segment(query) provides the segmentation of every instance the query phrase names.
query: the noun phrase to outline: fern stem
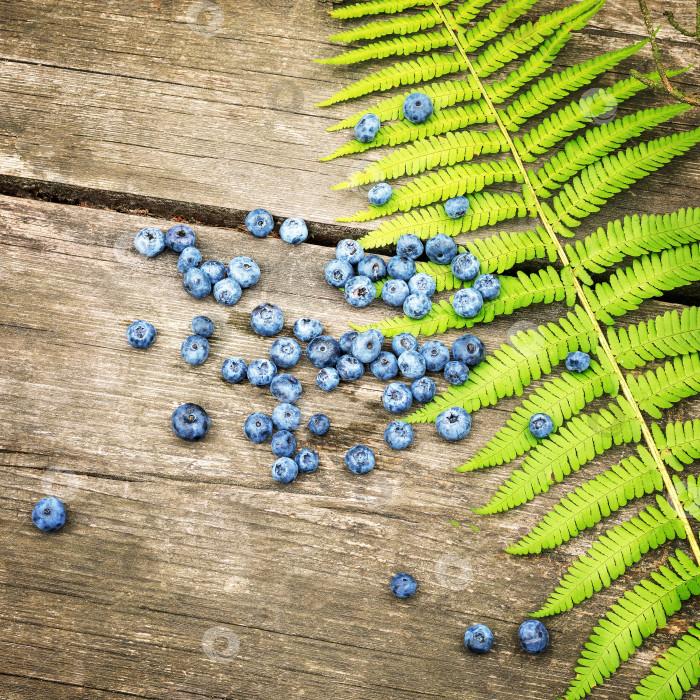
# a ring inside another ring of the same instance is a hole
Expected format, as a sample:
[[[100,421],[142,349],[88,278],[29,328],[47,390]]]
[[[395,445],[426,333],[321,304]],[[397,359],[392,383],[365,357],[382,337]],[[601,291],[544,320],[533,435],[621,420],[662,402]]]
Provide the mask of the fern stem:
[[[599,337],[599,344],[613,367],[623,393],[629,402],[641,426],[643,437],[659,470],[673,506],[682,522],[688,537],[688,541],[695,560],[700,566],[700,547],[679,498],[670,475],[664,463],[654,440],[650,429],[645,420],[622,371],[616,360],[608,343],[607,338],[594,314],[581,284],[576,276],[572,274],[572,281],[581,305],[590,319]],[[564,266],[569,266],[569,260],[564,248],[545,214],[516,147],[496,108],[487,91],[482,88],[482,97],[494,114],[496,123],[503,134],[523,175],[525,191],[529,193],[530,204],[534,207],[551,239]],[[448,21],[437,0],[431,0],[447,29],[451,32],[456,45],[468,69],[475,81],[481,82],[464,48],[461,39]]]

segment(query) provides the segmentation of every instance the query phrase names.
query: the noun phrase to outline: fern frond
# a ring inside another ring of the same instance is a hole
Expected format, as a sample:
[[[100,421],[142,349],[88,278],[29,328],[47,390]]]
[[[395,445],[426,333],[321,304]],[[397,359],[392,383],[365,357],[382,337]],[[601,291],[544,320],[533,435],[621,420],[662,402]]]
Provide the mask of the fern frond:
[[[670,423],[665,427],[665,434],[656,424],[652,424],[652,431],[654,439],[665,462],[678,471],[682,471],[684,464],[689,464],[694,460],[700,458],[700,419],[683,422],[678,421]]]
[[[394,14],[402,11],[406,9],[418,6],[433,6],[433,0],[371,0],[366,2],[360,2],[350,5],[343,6],[329,11],[329,16],[339,19],[349,19],[378,14]],[[439,6],[444,6],[452,0],[435,0]]]
[[[700,569],[681,550],[676,550],[676,556],[669,559],[671,567],[661,566],[632,590],[626,592],[610,609],[594,630],[579,659],[575,679],[571,682],[564,700],[579,700],[616,671],[622,662],[627,660],[648,636],[666,625],[667,617],[680,610],[683,601],[700,593]]]
[[[624,573],[628,567],[639,561],[651,549],[655,549],[675,538],[686,539],[686,534],[682,523],[673,507],[663,497],[656,495],[657,507],[649,506],[634,517],[608,530],[596,540],[586,554],[576,559],[542,608],[532,614],[533,617],[542,617],[560,613],[573,607],[609,585]]]
[[[687,484],[680,480],[678,476],[673,475],[673,483],[679,499],[684,509],[689,515],[697,520],[700,516],[700,487],[697,479],[692,475],[688,475]]]
[[[493,514],[516,507],[534,498],[537,494],[547,492],[552,483],[561,481],[568,475],[607,450],[612,446],[630,442],[638,442],[641,438],[641,426],[633,409],[625,399],[618,395],[617,403],[613,403],[598,413],[575,417],[559,430],[534,448],[523,462],[522,466],[514,471],[500,487],[489,503],[474,511],[479,514]]]

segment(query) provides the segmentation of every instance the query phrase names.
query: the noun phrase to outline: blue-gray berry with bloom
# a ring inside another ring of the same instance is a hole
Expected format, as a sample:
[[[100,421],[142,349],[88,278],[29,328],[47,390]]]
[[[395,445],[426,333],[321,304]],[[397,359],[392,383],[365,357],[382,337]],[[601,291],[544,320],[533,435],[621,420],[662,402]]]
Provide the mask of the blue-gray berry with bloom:
[[[470,431],[472,422],[470,414],[461,407],[451,407],[440,413],[437,418],[435,423],[438,434],[444,439],[450,441],[457,441],[462,439],[467,436]]]
[[[176,408],[171,417],[171,427],[174,434],[181,439],[192,442],[203,439],[209,431],[211,422],[210,418],[206,411],[199,404],[189,403],[185,403]]]
[[[395,336],[392,340],[392,350],[397,357],[406,350],[418,350],[418,340],[412,333],[405,332]]]
[[[415,92],[408,95],[405,99],[403,105],[403,113],[405,118],[413,124],[423,124],[433,113],[434,109],[432,101],[428,95],[419,92]]]
[[[272,395],[279,401],[283,403],[295,403],[301,397],[303,390],[301,382],[292,374],[284,373],[275,375],[270,384],[270,390]]]
[[[376,359],[380,354],[383,342],[383,334],[376,329],[369,329],[369,330],[359,334],[354,340],[352,344],[352,355],[363,363],[370,363]]]
[[[256,412],[247,416],[244,426],[244,434],[249,440],[255,443],[262,443],[272,435],[274,428],[272,419],[264,413]]]
[[[454,240],[450,237],[441,233],[430,238],[425,244],[425,252],[428,258],[433,262],[440,264],[450,264],[452,260],[457,254],[457,246]]]
[[[401,374],[408,379],[416,379],[423,376],[426,371],[426,362],[423,356],[419,351],[411,350],[405,350],[398,358],[398,367]]]
[[[483,306],[483,298],[481,294],[472,288],[462,288],[456,292],[452,300],[452,307],[456,314],[464,318],[472,318],[478,315]]]
[[[222,262],[214,260],[204,262],[200,266],[200,270],[206,274],[210,279],[213,285],[226,277],[227,272],[227,268]]]
[[[342,334],[339,339],[339,344],[343,354],[352,354],[352,344],[355,338],[359,335],[358,331],[353,330]]]
[[[308,342],[317,337],[323,334],[323,328],[322,324],[319,320],[306,317],[295,320],[293,327],[293,332],[297,339],[303,342]]]
[[[398,238],[396,245],[396,254],[399,256],[411,258],[415,260],[421,256],[424,250],[424,246],[421,240],[414,234],[404,234]]]
[[[255,307],[251,313],[251,326],[256,334],[266,337],[274,336],[282,330],[284,323],[284,315],[281,309],[276,305],[266,302]]]
[[[214,323],[209,317],[203,316],[195,316],[191,323],[191,328],[194,334],[209,338],[214,333]]]
[[[250,233],[256,237],[265,237],[270,234],[274,227],[274,221],[272,215],[265,209],[260,208],[252,210],[246,217],[245,222],[245,227]]]
[[[210,350],[208,340],[202,336],[192,334],[185,339],[181,346],[181,354],[184,360],[189,364],[193,366],[200,366],[207,358]]]
[[[431,377],[424,376],[414,380],[411,385],[411,390],[414,400],[420,403],[428,403],[434,398],[436,391],[436,383]]]
[[[303,448],[298,452],[294,458],[298,468],[299,473],[306,474],[314,473],[318,469],[319,463],[319,455],[314,451],[307,448]]]
[[[497,276],[496,276],[489,273],[478,276],[474,281],[473,288],[480,293],[484,300],[494,300],[499,296],[501,289],[501,283]]]
[[[199,266],[202,261],[202,256],[200,251],[194,246],[189,246],[183,249],[178,258],[177,267],[178,272],[183,274],[190,268]]]
[[[372,205],[381,206],[387,203],[391,198],[393,194],[393,189],[391,185],[385,182],[381,182],[374,185],[368,192],[368,200]]]
[[[308,230],[306,222],[299,217],[287,218],[281,225],[280,230],[280,238],[285,242],[292,245],[298,245],[307,239],[308,235]]]
[[[405,315],[414,319],[420,319],[429,314],[432,309],[432,302],[430,298],[424,294],[420,293],[411,293],[405,300],[402,308]]]
[[[368,277],[371,281],[375,282],[383,278],[387,275],[387,266],[383,259],[374,254],[364,255],[362,260],[357,265],[357,274]]]
[[[398,414],[406,411],[412,405],[413,397],[410,388],[400,382],[391,382],[386,387],[383,393],[382,402],[385,409],[392,413]]]
[[[446,363],[443,371],[445,380],[451,385],[460,386],[466,382],[469,376],[469,369],[467,365],[459,361],[453,360]]]
[[[298,467],[295,461],[289,457],[280,457],[272,464],[271,473],[274,480],[286,484],[290,483],[296,479],[298,475]]]
[[[364,365],[357,358],[352,355],[347,354],[340,357],[335,368],[340,378],[345,381],[354,381],[362,377],[364,373]]]
[[[443,342],[432,340],[423,344],[420,349],[420,353],[424,357],[427,371],[442,371],[450,359],[450,352],[448,348]]]
[[[126,330],[126,336],[127,340],[131,346],[137,349],[146,349],[152,346],[155,341],[157,333],[155,327],[150,323],[144,320],[138,320],[131,323]]]
[[[399,573],[392,577],[390,585],[391,592],[396,596],[400,598],[407,598],[412,596],[416,593],[418,584],[414,577],[406,573]]]
[[[272,412],[272,420],[275,426],[279,430],[284,430],[293,431],[297,429],[300,423],[301,417],[301,413],[298,407],[290,403],[279,403]]]
[[[378,116],[373,113],[367,113],[360,118],[354,127],[354,135],[356,139],[362,143],[371,143],[375,138],[381,126],[381,122]]]
[[[330,428],[330,420],[325,414],[320,413],[312,415],[308,423],[308,428],[311,433],[318,436],[323,436],[327,434]]]
[[[336,389],[340,381],[340,376],[337,370],[333,367],[329,367],[325,368],[319,369],[316,379],[316,383],[318,387],[325,391],[332,391]]]
[[[286,369],[290,369],[296,365],[302,356],[302,349],[298,342],[291,338],[285,337],[274,340],[269,352],[270,358],[279,368]]]
[[[242,295],[242,289],[239,284],[235,279],[228,277],[217,282],[214,286],[213,291],[213,295],[216,301],[226,306],[233,306],[239,301]]]
[[[292,457],[296,451],[297,442],[292,432],[285,430],[280,430],[272,435],[271,442],[271,449],[274,455],[278,457]]]
[[[485,346],[481,340],[472,334],[466,334],[456,339],[452,346],[452,355],[454,359],[464,363],[469,367],[473,367],[477,365],[485,358],[486,354]]]
[[[387,273],[390,277],[408,282],[416,272],[416,267],[415,262],[412,258],[402,257],[397,255],[389,259],[386,265]]]
[[[316,367],[320,369],[330,367],[334,367],[340,356],[340,346],[337,340],[327,335],[321,335],[310,341],[306,348],[306,355],[310,362]]]
[[[468,198],[464,196],[456,196],[447,200],[444,205],[445,212],[449,218],[456,219],[465,216],[469,209],[470,204]]]
[[[346,283],[344,293],[346,301],[352,306],[356,308],[363,308],[369,305],[373,301],[376,296],[376,290],[371,280],[368,277],[361,275],[351,277]]]
[[[327,264],[324,270],[324,275],[328,284],[334,287],[338,288],[342,287],[346,284],[347,280],[354,276],[354,270],[351,264],[344,260],[333,259]]]
[[[346,453],[345,458],[345,462],[349,470],[356,474],[363,474],[372,470],[375,465],[375,456],[373,451],[364,445],[359,444],[349,449]]]
[[[351,239],[343,239],[337,244],[335,253],[336,259],[345,261],[353,265],[358,263],[364,257],[364,251],[361,245],[358,241]]]
[[[387,281],[382,288],[381,294],[382,298],[388,305],[396,307],[403,305],[410,292],[407,282],[403,280],[392,280]]]
[[[412,444],[414,437],[413,428],[407,421],[397,420],[390,423],[385,430],[384,435],[385,441],[390,448],[394,450],[402,450],[407,448]]]
[[[547,628],[538,620],[527,620],[520,625],[519,632],[519,642],[524,651],[531,654],[538,654],[544,651],[547,647],[549,643],[549,634]]]
[[[424,294],[425,296],[432,297],[436,290],[436,280],[430,275],[426,273],[417,273],[412,276],[408,282],[410,294]]]
[[[480,262],[471,252],[465,252],[457,255],[451,260],[451,270],[453,275],[458,279],[462,281],[469,281],[476,278],[480,271]]]
[[[139,231],[134,240],[134,246],[138,252],[147,257],[153,257],[161,253],[165,247],[165,235],[159,228],[148,227]]]
[[[542,413],[537,413],[530,418],[528,426],[531,434],[536,438],[541,439],[546,437],[551,434],[554,428],[554,424],[552,419],[549,415]]]
[[[578,351],[568,353],[565,363],[568,370],[574,372],[580,373],[585,371],[589,368],[591,361],[590,355],[582,351],[578,350]]]
[[[57,497],[47,497],[38,501],[33,508],[31,517],[34,524],[44,533],[52,533],[57,531],[62,528],[66,521],[66,510],[64,505]]]
[[[467,649],[473,653],[481,655],[487,653],[491,648],[494,642],[494,636],[490,628],[482,624],[477,624],[469,627],[466,631],[464,637],[464,644]]]
[[[211,281],[208,275],[199,268],[194,267],[187,270],[183,277],[183,287],[187,293],[194,298],[199,299],[205,298],[211,293],[212,287]]]
[[[237,256],[230,261],[227,268],[228,277],[235,279],[243,289],[252,287],[259,281],[261,274],[260,266],[251,258],[247,256]]]
[[[398,364],[396,356],[392,353],[383,350],[370,364],[370,370],[379,380],[389,380],[395,378],[398,372]]]
[[[165,235],[165,246],[180,254],[186,247],[195,245],[196,239],[195,233],[192,228],[184,224],[177,224],[170,228]]]
[[[226,359],[222,365],[221,372],[223,378],[230,383],[240,383],[247,375],[247,366],[243,358],[239,357],[231,357]]]
[[[273,362],[265,358],[253,360],[248,366],[247,371],[248,379],[252,385],[258,387],[269,386],[273,379],[277,373],[277,368]]]

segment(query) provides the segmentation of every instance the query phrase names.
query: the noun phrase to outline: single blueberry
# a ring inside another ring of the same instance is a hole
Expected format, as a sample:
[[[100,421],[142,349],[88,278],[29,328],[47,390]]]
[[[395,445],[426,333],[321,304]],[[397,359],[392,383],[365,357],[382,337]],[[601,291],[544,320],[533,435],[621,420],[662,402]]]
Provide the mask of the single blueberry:
[[[273,422],[270,417],[263,413],[257,412],[247,416],[244,426],[244,434],[249,440],[255,443],[261,443],[268,439],[273,434]]]
[[[301,413],[297,407],[290,403],[279,403],[272,412],[272,420],[275,426],[280,430],[284,430],[293,431],[297,429],[300,423]]]
[[[182,224],[177,224],[170,228],[165,235],[165,245],[178,254],[182,252],[186,247],[195,245],[196,237],[193,229],[186,225]]]
[[[362,363],[371,363],[378,357],[381,351],[383,340],[383,334],[376,329],[372,329],[360,334],[355,339],[352,344],[352,355]]]
[[[340,375],[336,369],[332,367],[319,369],[316,379],[316,383],[318,387],[325,391],[333,391],[338,385],[340,381]]]
[[[480,293],[484,300],[494,300],[499,296],[501,289],[501,283],[497,276],[488,273],[480,275],[476,278],[473,284],[473,288]]]
[[[160,229],[148,227],[139,231],[134,240],[134,246],[139,253],[148,257],[153,257],[161,253],[165,247],[165,237],[163,233]]]
[[[455,219],[463,217],[469,210],[470,205],[469,200],[466,196],[456,196],[447,200],[444,205],[445,212],[450,218]]]
[[[435,422],[437,431],[440,436],[446,440],[451,441],[455,441],[463,439],[470,431],[472,422],[470,414],[461,407],[451,407],[439,414]]]
[[[184,360],[189,364],[193,366],[199,366],[208,358],[210,348],[208,340],[202,336],[198,335],[189,335],[183,342],[181,346],[181,354]]]
[[[358,241],[351,239],[343,239],[337,244],[335,254],[336,259],[347,262],[352,265],[357,264],[363,258],[364,254],[363,248]]]
[[[377,255],[371,254],[369,255],[365,255],[361,261],[357,264],[357,274],[363,276],[367,277],[373,282],[375,282],[387,275],[387,266],[383,259]]]
[[[212,320],[205,316],[195,316],[191,323],[191,328],[194,334],[207,338],[211,337],[214,331],[214,324]]]
[[[177,268],[178,272],[183,274],[190,268],[199,266],[202,261],[202,256],[200,251],[194,246],[188,246],[182,250],[178,257]]]
[[[430,238],[425,245],[425,252],[428,258],[433,262],[440,264],[450,264],[452,260],[457,254],[457,246],[454,240],[450,237],[441,233]]]
[[[267,359],[255,359],[248,365],[247,372],[248,379],[253,386],[269,386],[277,373],[277,369],[274,363]]]
[[[430,297],[436,292],[436,280],[430,275],[426,273],[418,273],[413,275],[408,282],[410,294],[423,294],[426,296]]]
[[[467,281],[475,279],[480,271],[480,262],[471,252],[465,252],[457,255],[451,260],[451,270],[453,275],[458,279],[462,281]]]
[[[216,301],[224,305],[229,306],[235,305],[240,300],[242,293],[242,289],[236,280],[232,278],[225,278],[215,283],[213,290],[213,295]]]
[[[406,350],[418,350],[418,340],[412,333],[404,332],[394,337],[392,341],[392,350],[397,357]]]
[[[345,381],[354,381],[362,377],[364,373],[364,365],[356,358],[351,355],[347,354],[340,357],[336,365],[336,369],[340,378]]]
[[[547,628],[538,620],[527,620],[520,625],[519,632],[519,641],[522,647],[527,653],[534,654],[538,654],[544,651],[547,647],[549,643],[549,634]]]
[[[354,340],[359,334],[359,332],[354,330],[342,334],[339,340],[340,348],[343,354],[352,354],[352,344]]]
[[[387,273],[390,277],[408,282],[415,273],[416,271],[415,261],[411,258],[403,257],[397,255],[389,259],[386,266],[387,268]]]
[[[315,319],[307,318],[300,318],[295,321],[293,328],[294,335],[302,342],[309,342],[314,338],[323,334],[323,327],[321,322]]]
[[[344,292],[346,301],[352,306],[356,308],[363,308],[369,305],[373,301],[376,296],[376,290],[370,278],[360,275],[351,277],[346,281]]]
[[[43,533],[50,533],[58,531],[65,523],[66,519],[66,510],[64,505],[57,497],[45,497],[37,502],[32,511],[32,521]]]
[[[469,627],[464,634],[464,645],[470,651],[477,654],[486,654],[491,648],[494,641],[494,636],[491,630],[486,626],[482,624],[477,624]]]
[[[292,245],[298,245],[307,239],[308,235],[308,230],[306,222],[302,219],[297,217],[287,219],[281,224],[280,231],[280,237],[283,241]]]
[[[393,195],[393,189],[391,185],[385,182],[381,182],[373,186],[368,192],[368,199],[371,205],[381,206],[387,203]]]
[[[373,141],[379,131],[381,124],[379,117],[373,113],[367,113],[360,118],[354,127],[354,134],[356,139],[362,143],[369,143]]]
[[[139,349],[146,349],[152,346],[156,338],[156,329],[152,324],[143,320],[138,320],[131,323],[126,330],[126,334],[127,340],[132,347]]]
[[[403,104],[403,113],[405,118],[414,124],[422,124],[432,115],[434,110],[432,100],[428,95],[419,92],[415,92],[406,97]]]
[[[424,376],[413,381],[411,385],[411,391],[414,399],[420,403],[428,403],[434,398],[436,391],[436,382],[431,378]]]
[[[309,474],[315,472],[319,465],[319,455],[314,451],[303,447],[296,455],[294,459],[300,473],[305,474]]]
[[[247,366],[243,358],[237,357],[231,357],[226,359],[222,365],[221,372],[222,376],[227,382],[234,383],[240,383],[247,375]]]
[[[289,369],[295,366],[301,357],[302,353],[302,349],[298,342],[291,338],[286,337],[275,340],[270,348],[269,354],[272,361],[279,367],[283,369]]]
[[[292,457],[296,451],[296,440],[293,434],[287,430],[281,430],[272,435],[271,441],[271,449],[274,455],[278,457]]]
[[[463,385],[467,380],[469,376],[469,369],[467,365],[459,361],[454,360],[447,362],[444,368],[444,378],[450,385],[459,386]]]
[[[274,480],[286,484],[292,482],[298,475],[298,467],[295,461],[288,457],[281,457],[274,462],[271,469],[271,473]]]
[[[396,356],[392,353],[384,351],[379,353],[376,359],[371,362],[370,366],[370,370],[379,380],[389,380],[394,378],[398,372],[398,364]]]
[[[407,598],[413,596],[417,589],[417,582],[414,577],[406,573],[400,573],[393,576],[390,585],[390,591],[396,596],[400,598]]]
[[[544,438],[551,434],[554,428],[553,420],[549,415],[542,413],[537,413],[532,416],[529,421],[529,430],[532,435],[537,438]]]
[[[462,288],[457,291],[454,296],[451,303],[454,311],[460,316],[464,318],[472,318],[478,315],[483,306],[483,299],[480,293],[471,288]]]
[[[228,277],[236,280],[242,288],[249,288],[255,285],[259,280],[261,275],[261,271],[257,263],[251,258],[247,256],[238,256],[230,261],[227,268]]]
[[[585,371],[589,368],[591,361],[590,355],[580,350],[578,351],[568,353],[565,364],[567,369],[570,371],[579,373]]]
[[[408,379],[416,379],[422,377],[426,371],[426,362],[423,356],[420,352],[413,350],[405,350],[398,358],[398,367],[401,374]]]
[[[306,355],[309,360],[315,367],[320,368],[334,367],[340,356],[340,345],[334,338],[325,335],[321,335],[310,341],[306,348]]]
[[[389,280],[383,285],[381,295],[383,300],[390,306],[402,306],[404,302],[410,293],[408,285],[404,280]]]
[[[183,287],[188,294],[197,299],[202,299],[209,295],[212,289],[211,281],[208,275],[198,268],[190,268],[185,273],[183,277]]]
[[[272,395],[279,401],[285,403],[295,403],[301,396],[303,391],[301,383],[293,374],[282,373],[275,376],[270,383],[270,390]]]
[[[325,278],[329,285],[337,288],[344,287],[348,279],[350,279],[354,274],[354,270],[351,264],[344,260],[339,260],[331,260],[326,266],[324,272]]]
[[[411,445],[414,438],[413,429],[411,425],[405,421],[397,420],[390,423],[385,430],[384,435],[385,441],[390,448],[396,450],[401,450],[405,449]]]
[[[420,319],[429,314],[432,309],[432,302],[430,298],[424,294],[420,293],[411,293],[406,299],[403,304],[403,311],[406,316],[415,319]]]
[[[202,439],[208,433],[210,426],[210,418],[205,410],[199,405],[192,403],[186,403],[176,408],[172,414],[171,421],[171,427],[175,435],[180,438],[187,441],[196,441]]]
[[[486,357],[486,351],[483,342],[475,336],[470,334],[465,334],[454,341],[452,348],[452,355],[454,359],[462,362],[471,367],[478,365]]]
[[[359,444],[351,448],[346,452],[345,458],[345,462],[349,470],[358,475],[366,473],[373,469],[375,465],[375,455],[371,449],[363,445]]]
[[[386,410],[396,414],[403,413],[411,406],[413,398],[411,391],[405,384],[398,382],[391,382],[386,387],[383,393],[382,402]]]
[[[416,259],[423,253],[424,249],[422,241],[414,234],[403,234],[398,240],[396,246],[396,255],[409,258]]]
[[[450,352],[447,346],[443,342],[433,340],[425,343],[420,349],[420,353],[424,357],[427,371],[442,371],[450,359]]]
[[[265,237],[273,230],[274,222],[272,215],[265,209],[258,208],[253,210],[246,216],[245,223],[246,229],[256,237]]]
[[[269,303],[262,303],[254,308],[251,314],[251,326],[256,334],[266,337],[274,336],[282,330],[284,323],[284,316],[282,310],[276,305]]]
[[[222,262],[213,260],[211,261],[207,261],[201,264],[200,270],[208,276],[212,284],[212,286],[226,277],[226,267]]]
[[[309,421],[308,426],[309,431],[315,435],[319,436],[323,436],[328,433],[330,426],[330,422],[327,416],[324,414],[319,413],[312,416]]]

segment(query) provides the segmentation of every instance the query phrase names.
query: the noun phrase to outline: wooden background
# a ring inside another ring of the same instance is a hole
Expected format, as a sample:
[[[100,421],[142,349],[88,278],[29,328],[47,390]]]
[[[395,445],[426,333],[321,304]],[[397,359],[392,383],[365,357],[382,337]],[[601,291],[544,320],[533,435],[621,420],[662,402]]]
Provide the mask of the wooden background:
[[[393,699],[432,697],[483,700],[557,698],[572,675],[581,646],[608,605],[672,550],[668,545],[575,611],[548,621],[553,643],[542,657],[528,657],[517,648],[517,626],[547,595],[571,561],[603,530],[652,501],[639,501],[553,554],[523,559],[503,554],[502,547],[526,532],[565,491],[562,485],[511,513],[479,518],[468,509],[484,503],[511,467],[458,476],[452,471],[505,423],[515,400],[477,413],[470,438],[453,447],[437,439],[432,425],[417,426],[415,446],[403,453],[390,453],[381,436],[389,417],[380,404],[382,383],[367,376],[328,395],[315,388],[313,368],[304,359],[295,371],[306,387],[299,405],[305,419],[319,410],[330,415],[333,430],[322,440],[301,429],[296,437],[322,455],[319,472],[283,487],[269,479],[270,447],[245,441],[241,426],[250,410],[272,411],[275,401],[264,389],[223,383],[218,369],[226,356],[265,357],[271,342],[251,333],[249,311],[264,299],[283,306],[289,332],[295,318],[313,313],[335,337],[348,328],[341,319],[366,320],[392,315],[384,304],[353,312],[323,281],[322,267],[333,251],[327,246],[349,232],[332,218],[362,208],[362,193],[329,191],[331,185],[368,160],[359,158],[317,163],[348,136],[323,130],[364,101],[320,110],[314,104],[373,67],[332,68],[310,61],[338,50],[324,38],[340,28],[320,0],[218,1],[206,24],[194,22],[190,0],[28,0],[0,2],[0,321],[4,346],[0,359],[0,616],[0,698],[344,698]],[[131,247],[134,234],[145,225],[168,227],[173,219],[193,221],[205,259],[251,254],[262,266],[262,281],[231,309],[190,299],[182,291],[172,254],[145,261]],[[603,215],[586,220],[585,231],[624,214],[662,212],[696,204],[700,179],[696,148],[614,200]],[[641,39],[643,32],[635,1],[612,0],[560,54],[555,70]],[[699,615],[700,603],[691,602],[592,698],[625,698],[659,653]],[[274,238],[256,240],[239,230],[243,215],[254,206],[267,206],[277,217],[304,216],[312,229],[311,243],[293,249]],[[212,417],[212,431],[203,443],[191,445],[175,439],[168,426],[171,411],[186,400],[203,404]],[[208,362],[196,369],[183,364],[178,351],[194,314],[209,314],[217,325]],[[503,318],[478,331],[492,351],[513,333],[561,315],[565,308],[555,304]],[[61,497],[69,508],[69,522],[57,535],[43,536],[29,520],[33,502],[50,493]],[[466,626],[485,622],[496,632],[496,647],[483,659],[465,653],[461,639]],[[698,48],[663,25],[660,35],[669,66],[698,62]],[[379,465],[365,477],[355,477],[343,465],[343,453],[358,441],[375,448]],[[133,351],[124,341],[125,326],[138,317],[153,321],[159,338],[148,353]],[[389,577],[403,569],[416,575],[420,588],[415,598],[400,602],[388,592]],[[699,297],[695,289],[644,305],[630,320],[638,320]],[[619,447],[568,481],[567,489],[632,451]],[[665,8],[690,26],[692,2],[651,2],[658,20]],[[624,76],[632,66],[651,69],[648,50],[600,78],[600,86]],[[698,401],[685,401],[667,413],[670,420],[700,417]],[[697,109],[656,130],[655,135],[698,125]],[[698,66],[677,79],[690,90],[700,83]],[[624,110],[664,101],[644,92]],[[536,13],[561,7],[561,0],[540,0]]]

